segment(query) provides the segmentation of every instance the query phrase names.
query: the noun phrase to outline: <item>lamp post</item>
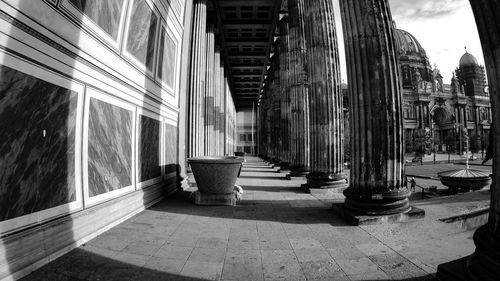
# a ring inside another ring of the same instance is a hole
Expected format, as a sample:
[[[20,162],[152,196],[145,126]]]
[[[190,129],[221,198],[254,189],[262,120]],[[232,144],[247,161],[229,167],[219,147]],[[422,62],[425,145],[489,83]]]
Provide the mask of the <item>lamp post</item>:
[[[484,126],[485,125],[481,124],[481,159],[484,160]]]

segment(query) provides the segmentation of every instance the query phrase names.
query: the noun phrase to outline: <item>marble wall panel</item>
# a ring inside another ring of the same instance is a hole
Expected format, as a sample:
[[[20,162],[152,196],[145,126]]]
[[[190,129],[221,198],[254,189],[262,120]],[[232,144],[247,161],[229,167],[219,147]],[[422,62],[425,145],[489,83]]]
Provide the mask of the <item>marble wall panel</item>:
[[[132,128],[133,112],[91,97],[90,101],[88,135],[88,185],[90,197],[102,194],[132,185]]]
[[[140,141],[138,155],[139,162],[138,177],[140,182],[160,177],[161,175],[161,169],[159,156],[160,154],[160,121],[143,115],[141,115],[139,126],[139,131],[140,135],[138,139]]]
[[[178,146],[177,142],[178,138],[178,132],[177,127],[169,124],[165,124],[165,158],[166,168],[165,173],[169,173],[175,171],[176,171],[178,162],[177,159],[178,152],[177,150]]]
[[[174,88],[175,84],[176,62],[177,45],[168,32],[167,33],[165,29],[162,25],[160,36],[160,41],[159,56],[158,78],[162,80],[169,88]]]
[[[127,51],[131,54],[140,62],[145,65],[148,70],[152,71],[153,67],[154,51],[156,36],[156,31],[158,23],[158,18],[151,8],[146,2],[146,0],[133,0],[131,14],[128,26],[128,34],[126,44]]]
[[[78,93],[5,66],[0,66],[0,130],[2,137],[0,144],[0,221],[7,220],[76,201],[75,168],[75,132],[78,97]]]
[[[67,0],[72,5],[78,10],[89,18],[95,23],[103,30],[114,39],[117,40],[118,38],[119,28],[121,16],[124,11],[123,6],[124,0]]]

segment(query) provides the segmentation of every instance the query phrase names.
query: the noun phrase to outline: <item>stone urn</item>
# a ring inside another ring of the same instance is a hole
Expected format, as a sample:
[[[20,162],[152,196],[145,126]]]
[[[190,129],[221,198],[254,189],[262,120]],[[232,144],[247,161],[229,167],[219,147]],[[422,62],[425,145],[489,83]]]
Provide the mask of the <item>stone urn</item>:
[[[188,158],[188,162],[190,165],[199,190],[195,194],[195,202],[199,205],[236,205],[236,199],[234,191],[234,186],[243,161],[245,159],[235,156],[207,156],[203,157]]]
[[[443,185],[447,186],[453,192],[461,191],[478,190],[482,189],[486,186],[491,184],[491,177],[486,173],[482,171],[466,168],[467,169],[454,170],[442,172],[438,174]]]

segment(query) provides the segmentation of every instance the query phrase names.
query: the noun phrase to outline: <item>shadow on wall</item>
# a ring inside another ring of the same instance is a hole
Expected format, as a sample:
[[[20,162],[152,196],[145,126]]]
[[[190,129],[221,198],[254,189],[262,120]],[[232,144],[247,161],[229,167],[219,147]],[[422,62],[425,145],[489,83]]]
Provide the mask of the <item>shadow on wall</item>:
[[[141,104],[132,104],[106,83],[135,83],[146,91],[161,96],[162,87],[172,85],[177,69],[173,70],[170,65],[176,65],[178,44],[172,53],[172,41],[158,10],[144,0],[112,0],[107,1],[89,0],[46,0],[35,6],[25,1],[0,1],[0,25],[2,32],[0,55],[0,131],[4,133],[0,148],[0,254],[0,280],[15,273],[14,278],[28,273],[34,263],[47,262],[72,248],[83,239],[104,230],[108,224],[120,219],[140,207],[131,194],[136,189],[143,188],[143,204],[148,204],[164,194],[160,185],[176,186],[177,162],[177,126],[164,119],[157,100],[145,96]],[[112,58],[101,60],[102,53],[118,50],[122,41],[125,55],[121,58],[115,53],[119,64],[127,63],[138,70],[142,64],[148,74],[143,85],[136,81],[120,81],[116,72],[111,75],[96,65],[95,60],[109,65]],[[135,203],[129,210],[119,210],[107,214],[114,204],[122,201]],[[89,52],[89,45],[100,46],[95,53]],[[133,9],[135,13],[127,19],[125,11]],[[83,42],[86,46],[81,49],[75,48]],[[171,14],[164,4],[158,3],[166,11]],[[124,29],[133,30],[128,37]],[[94,220],[100,216],[105,217],[104,221]],[[85,203],[85,209],[93,211],[81,212]],[[162,155],[162,142],[166,153]]]
[[[62,59],[63,63],[55,62],[46,56],[57,43],[30,26],[31,19],[22,18],[16,10],[31,10],[33,5],[25,1],[19,1],[16,6],[10,6],[4,2],[0,3],[1,27],[9,29],[7,40],[2,40],[0,54],[0,130],[3,136],[0,146],[0,252],[5,256],[0,256],[0,279],[6,278],[40,260],[48,261],[50,254],[62,251],[75,245],[72,219],[65,218],[52,220],[82,208],[82,188],[80,164],[81,160],[81,130],[84,86],[80,83],[75,83],[71,78],[73,72],[64,72],[60,69],[74,69],[76,53]],[[48,221],[44,226],[50,226],[50,230],[42,232],[40,224]],[[43,53],[37,53],[36,46],[41,47]],[[32,227],[33,231],[21,232],[28,227]],[[40,44],[40,40],[45,40],[48,46]],[[78,34],[74,34],[74,39],[78,41]],[[25,31],[30,32],[32,37],[26,35]]]

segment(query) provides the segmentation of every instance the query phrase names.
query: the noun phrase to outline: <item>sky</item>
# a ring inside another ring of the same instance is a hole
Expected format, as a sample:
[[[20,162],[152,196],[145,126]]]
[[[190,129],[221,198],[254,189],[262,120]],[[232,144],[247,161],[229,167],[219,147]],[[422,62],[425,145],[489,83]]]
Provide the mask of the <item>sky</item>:
[[[461,57],[465,52],[464,47],[467,47],[467,51],[475,56],[480,64],[484,66],[484,60],[477,30],[473,14],[468,0],[389,0],[391,8],[393,20],[395,20],[397,28],[405,30],[415,36],[425,50],[432,66],[436,64],[441,73],[446,84],[450,84],[452,73],[458,66],[459,61]],[[339,3],[340,0],[333,0],[335,11],[335,18],[339,43],[339,50],[341,58],[341,71],[342,79],[347,83],[347,76],[341,23]]]

